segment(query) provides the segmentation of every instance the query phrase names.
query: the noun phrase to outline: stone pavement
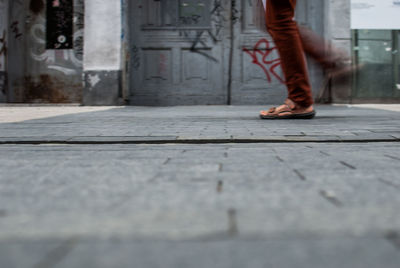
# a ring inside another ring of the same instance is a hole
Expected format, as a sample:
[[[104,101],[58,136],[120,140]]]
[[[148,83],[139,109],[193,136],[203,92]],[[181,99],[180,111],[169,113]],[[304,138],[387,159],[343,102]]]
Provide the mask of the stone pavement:
[[[258,111],[266,107],[232,106],[189,106],[185,107],[116,107],[112,108],[70,107],[0,107],[0,123],[4,122],[1,126],[0,143],[72,143],[127,143],[172,142],[176,143],[225,142],[311,142],[369,141],[398,141],[400,137],[400,126],[399,113],[390,111],[344,107],[322,106],[317,108],[318,114],[316,119],[309,121],[264,121],[257,118]],[[22,122],[24,115],[28,118],[38,118]],[[60,111],[65,109],[67,114],[63,116]],[[13,120],[15,113],[18,120]]]
[[[400,266],[400,121],[399,112],[363,108],[324,106],[318,107],[318,117],[310,121],[261,121],[256,116],[261,107],[200,106],[159,108],[141,107],[0,107],[0,268],[91,267],[165,267],[169,268],[214,267],[262,268],[267,267],[343,267],[382,268]]]

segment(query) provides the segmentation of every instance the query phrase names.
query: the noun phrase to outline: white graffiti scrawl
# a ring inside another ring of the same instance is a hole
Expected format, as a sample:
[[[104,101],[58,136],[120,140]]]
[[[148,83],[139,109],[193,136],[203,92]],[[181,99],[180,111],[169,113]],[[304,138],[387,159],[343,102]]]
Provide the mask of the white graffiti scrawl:
[[[75,30],[73,35],[74,49],[56,50],[46,50],[46,44],[45,35],[46,31],[45,22],[45,18],[41,15],[36,16],[34,24],[31,27],[29,32],[31,40],[33,44],[30,49],[30,55],[34,61],[45,63],[48,69],[57,71],[67,75],[79,75],[81,69],[83,64],[83,37],[84,33],[83,26],[83,11],[74,13],[74,20]]]

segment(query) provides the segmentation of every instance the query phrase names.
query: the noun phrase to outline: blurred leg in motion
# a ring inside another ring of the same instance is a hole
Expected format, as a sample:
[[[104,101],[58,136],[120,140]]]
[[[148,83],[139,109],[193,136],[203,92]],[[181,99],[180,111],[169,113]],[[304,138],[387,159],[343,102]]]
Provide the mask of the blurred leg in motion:
[[[350,63],[351,63],[350,56],[344,51],[334,47],[331,43],[319,36],[314,32],[310,29],[303,26],[299,26],[299,32],[303,47],[305,53],[310,56],[326,71],[328,76],[332,75],[335,76],[341,74],[350,74],[353,69]]]

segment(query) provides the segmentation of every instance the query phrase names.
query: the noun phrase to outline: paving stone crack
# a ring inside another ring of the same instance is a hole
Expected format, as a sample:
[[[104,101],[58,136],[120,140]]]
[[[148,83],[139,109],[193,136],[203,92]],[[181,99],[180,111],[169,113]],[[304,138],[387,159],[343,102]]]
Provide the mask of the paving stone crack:
[[[389,155],[384,155],[385,157],[390,158],[395,160],[399,160],[400,162],[400,158],[398,157],[393,156]]]
[[[356,170],[357,168],[356,167],[352,165],[347,163],[348,162],[343,161],[339,161],[339,163],[351,169]]]
[[[400,190],[400,185],[390,181],[380,178],[378,180],[383,183],[387,185],[395,188],[399,190]]]
[[[167,158],[163,164],[163,165],[167,165],[172,159],[171,158]]]
[[[386,239],[394,246],[399,250],[400,250],[400,233],[395,231],[389,231],[385,236]]]
[[[320,151],[321,154],[326,156],[330,156],[331,155],[323,151]]]
[[[217,187],[217,191],[218,193],[222,193],[223,189],[223,182],[221,179],[219,182],[218,180]]]
[[[303,181],[306,181],[306,177],[298,170],[297,169],[293,169],[294,173],[296,173],[299,178]]]

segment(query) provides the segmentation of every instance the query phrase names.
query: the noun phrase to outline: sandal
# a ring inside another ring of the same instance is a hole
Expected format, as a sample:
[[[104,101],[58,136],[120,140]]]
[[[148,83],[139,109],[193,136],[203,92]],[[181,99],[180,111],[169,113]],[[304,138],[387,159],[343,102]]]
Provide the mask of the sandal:
[[[315,117],[316,113],[312,106],[306,107],[308,108],[301,107],[297,105],[292,101],[290,99],[286,99],[284,103],[285,104],[279,105],[281,106],[271,108],[267,111],[261,111],[260,114],[260,118],[263,119],[311,119]]]

